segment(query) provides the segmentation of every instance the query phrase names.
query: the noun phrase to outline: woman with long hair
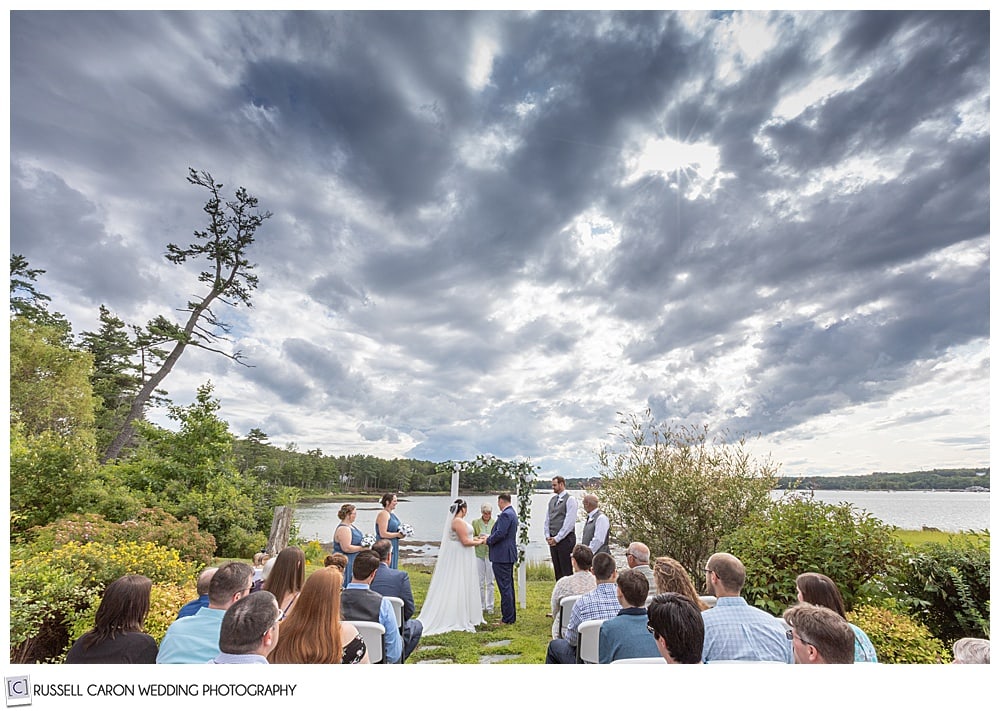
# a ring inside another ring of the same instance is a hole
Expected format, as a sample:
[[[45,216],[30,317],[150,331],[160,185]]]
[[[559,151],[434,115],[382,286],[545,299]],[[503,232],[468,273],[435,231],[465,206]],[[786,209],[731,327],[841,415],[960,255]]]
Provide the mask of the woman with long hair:
[[[69,664],[155,664],[158,652],[157,644],[153,637],[143,632],[142,628],[150,607],[151,579],[140,575],[125,575],[108,585],[96,612],[94,627],[78,639],[69,650],[65,662]]]
[[[337,513],[341,523],[335,528],[333,551],[345,554],[348,560],[344,574],[344,578],[347,583],[351,582],[353,571],[353,563],[357,553],[366,548],[361,545],[363,538],[363,533],[353,524],[357,517],[356,505],[351,504],[344,504]]]
[[[475,626],[484,623],[474,547],[485,542],[486,536],[473,537],[473,526],[466,521],[467,503],[461,499],[457,499],[450,507],[447,515],[437,562],[434,569],[425,602],[418,616],[423,625],[423,637],[451,631],[475,631]]]
[[[305,581],[305,557],[303,551],[295,546],[288,546],[279,552],[271,569],[268,576],[262,585],[262,589],[271,592],[275,597],[282,612],[286,617],[298,596]]]
[[[295,606],[281,624],[278,642],[268,659],[271,664],[347,664],[370,663],[364,640],[354,625],[341,621],[341,590],[343,586],[343,578],[339,568],[332,566],[320,569],[311,574],[305,582]]]
[[[841,593],[835,582],[826,575],[813,572],[800,574],[796,579],[797,598],[799,602],[805,602],[825,607],[834,611],[846,621],[846,610]],[[848,622],[855,634],[855,662],[877,662],[877,655],[873,645],[865,632],[852,623]]]
[[[709,607],[701,600],[687,571],[678,561],[668,556],[656,557],[653,568],[657,594],[669,592],[676,592],[689,598],[702,612]]]
[[[378,513],[375,523],[375,532],[376,540],[387,539],[391,540],[392,545],[391,568],[398,569],[399,549],[399,540],[406,536],[400,530],[400,521],[394,512],[398,502],[396,494],[388,493],[381,497],[382,510]]]

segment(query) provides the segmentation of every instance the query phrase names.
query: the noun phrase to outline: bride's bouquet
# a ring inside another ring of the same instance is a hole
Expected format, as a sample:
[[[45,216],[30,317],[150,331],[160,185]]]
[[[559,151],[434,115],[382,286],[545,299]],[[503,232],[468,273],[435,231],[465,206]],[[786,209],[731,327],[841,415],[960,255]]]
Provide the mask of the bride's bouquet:
[[[360,545],[364,547],[369,548],[376,542],[376,537],[372,534],[368,533],[363,535]]]
[[[409,537],[413,535],[414,531],[412,525],[405,523],[399,523],[399,532],[403,534],[404,537]]]

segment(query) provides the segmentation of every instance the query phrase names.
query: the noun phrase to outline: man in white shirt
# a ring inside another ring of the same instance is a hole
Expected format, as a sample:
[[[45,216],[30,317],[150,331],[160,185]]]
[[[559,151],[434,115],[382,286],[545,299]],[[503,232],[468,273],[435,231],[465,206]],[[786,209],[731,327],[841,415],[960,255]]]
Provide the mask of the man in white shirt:
[[[548,505],[543,527],[550,550],[556,580],[573,574],[571,559],[571,554],[576,542],[575,527],[578,510],[578,503],[566,490],[565,477],[555,476],[552,480],[553,496]]]
[[[586,494],[583,498],[583,508],[587,513],[587,517],[582,534],[582,543],[590,548],[594,554],[601,553],[610,553],[609,545],[610,525],[608,517],[599,509],[597,496],[593,494]]]

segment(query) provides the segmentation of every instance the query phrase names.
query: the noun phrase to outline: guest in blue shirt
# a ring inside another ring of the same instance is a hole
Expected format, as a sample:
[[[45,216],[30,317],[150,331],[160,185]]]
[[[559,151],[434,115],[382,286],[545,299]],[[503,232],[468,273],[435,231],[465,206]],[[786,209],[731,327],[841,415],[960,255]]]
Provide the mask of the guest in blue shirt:
[[[649,584],[645,575],[639,570],[628,569],[619,573],[617,579],[617,597],[622,607],[617,616],[607,620],[601,625],[599,636],[599,664],[609,664],[618,659],[652,657],[658,657],[660,653],[654,639],[647,629],[648,620],[645,605],[649,590]]]
[[[793,664],[792,642],[787,638],[785,624],[779,619],[762,610],[750,606],[740,595],[746,577],[745,568],[739,559],[727,553],[716,553],[711,556],[706,564],[706,593],[717,597],[716,606],[702,612],[705,631],[703,661],[773,661]]]
[[[279,638],[279,624],[284,616],[274,595],[267,591],[258,591],[258,594],[248,595],[239,599],[226,610],[223,618],[219,636],[219,647],[221,651],[212,661],[216,664],[268,664],[267,657],[273,649]]]
[[[196,614],[175,620],[169,627],[160,645],[157,660],[158,664],[171,663],[204,664],[212,661],[219,653],[219,633],[226,610],[238,600],[250,594],[253,572],[252,567],[245,563],[233,561],[222,566],[213,575],[209,588],[209,606],[198,610]]]
[[[178,619],[184,617],[196,614],[198,610],[209,605],[209,586],[212,578],[217,569],[216,567],[210,567],[203,570],[199,575],[196,585],[196,590],[199,597],[183,605],[177,616]]]

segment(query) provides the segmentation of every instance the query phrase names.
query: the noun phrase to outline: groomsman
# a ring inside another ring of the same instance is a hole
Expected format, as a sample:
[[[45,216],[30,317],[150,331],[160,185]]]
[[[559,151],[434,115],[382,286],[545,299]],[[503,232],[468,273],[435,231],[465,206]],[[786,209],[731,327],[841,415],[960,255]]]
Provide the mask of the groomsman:
[[[501,605],[501,620],[503,624],[513,624],[516,619],[516,611],[513,572],[513,568],[518,556],[516,537],[518,529],[518,519],[511,504],[511,494],[503,493],[498,496],[498,506],[500,512],[492,532],[486,540],[494,574],[499,590]]]
[[[573,574],[571,559],[572,550],[576,544],[575,526],[578,512],[578,503],[566,490],[565,477],[555,476],[552,480],[552,487],[554,494],[548,505],[543,527],[550,550],[556,580]]]

